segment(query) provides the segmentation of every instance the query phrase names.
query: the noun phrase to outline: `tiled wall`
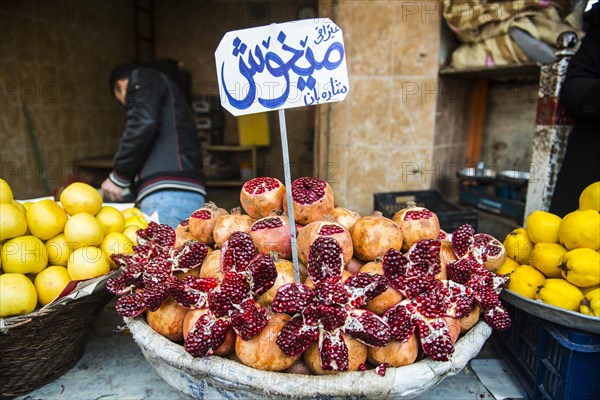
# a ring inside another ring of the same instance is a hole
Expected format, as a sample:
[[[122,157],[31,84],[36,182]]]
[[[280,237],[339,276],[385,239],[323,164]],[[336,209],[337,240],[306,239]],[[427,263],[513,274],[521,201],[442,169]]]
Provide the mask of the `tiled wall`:
[[[319,168],[320,175],[332,183],[336,196],[336,203],[366,214],[373,212],[373,193],[380,192],[427,189],[432,186],[435,177],[427,172],[433,165],[436,138],[434,134],[438,85],[438,60],[440,33],[440,9],[437,1],[365,1],[350,0],[333,2],[325,7],[330,10],[330,17],[343,29],[350,83],[350,92],[343,102],[320,108],[320,121],[328,121],[319,126],[321,136],[325,135],[327,143],[327,165]]]
[[[11,184],[16,197],[22,199],[45,195],[43,176],[47,179],[50,189],[54,190],[72,175],[77,173],[72,163],[74,159],[113,154],[122,131],[124,120],[123,111],[110,94],[108,88],[108,76],[111,68],[118,63],[134,59],[133,8],[131,0],[84,1],[32,0],[10,0],[0,2],[0,148],[1,176]],[[33,144],[26,127],[25,106],[28,111],[39,149],[42,173],[38,170]]]

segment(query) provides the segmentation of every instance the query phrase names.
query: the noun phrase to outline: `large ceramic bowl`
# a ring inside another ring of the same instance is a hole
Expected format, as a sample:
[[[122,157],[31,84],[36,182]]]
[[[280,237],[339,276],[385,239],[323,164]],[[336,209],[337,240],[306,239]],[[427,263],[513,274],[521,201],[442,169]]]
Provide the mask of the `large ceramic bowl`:
[[[455,352],[448,362],[436,362],[428,358],[404,367],[387,369],[385,376],[380,376],[373,370],[362,372],[350,372],[326,376],[304,375],[275,372],[267,372],[251,368],[232,360],[219,357],[194,358],[185,351],[182,346],[167,339],[156,332],[140,317],[132,319],[125,317],[125,321],[147,360],[164,380],[175,388],[197,399],[282,399],[286,398],[335,399],[398,399],[415,397],[441,382],[445,378],[461,371],[471,359],[476,356],[491,333],[491,329],[485,322],[481,321],[461,338],[455,345]]]

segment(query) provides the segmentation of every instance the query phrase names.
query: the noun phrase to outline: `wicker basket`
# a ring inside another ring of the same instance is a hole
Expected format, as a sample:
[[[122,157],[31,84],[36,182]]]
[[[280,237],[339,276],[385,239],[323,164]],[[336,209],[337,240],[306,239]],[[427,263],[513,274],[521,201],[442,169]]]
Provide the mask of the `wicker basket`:
[[[113,296],[104,287],[104,282],[112,273],[79,286],[69,295],[30,314],[0,319],[0,398],[10,398],[25,394],[55,380],[76,364],[83,354],[85,342],[94,327],[95,321],[100,312]]]
[[[437,385],[447,377],[460,372],[466,365],[470,359],[475,358],[493,330],[482,320],[461,338],[455,345],[455,352],[448,362],[435,362],[428,358],[407,366],[398,368],[388,368],[384,378],[372,370],[361,372],[350,372],[327,376],[305,375],[263,371],[248,367],[235,361],[219,357],[194,358],[184,350],[182,346],[167,339],[155,332],[142,318],[125,318],[126,323],[145,357],[163,379],[173,387],[197,399],[277,399],[313,399],[317,398],[336,399],[397,399],[414,397]]]

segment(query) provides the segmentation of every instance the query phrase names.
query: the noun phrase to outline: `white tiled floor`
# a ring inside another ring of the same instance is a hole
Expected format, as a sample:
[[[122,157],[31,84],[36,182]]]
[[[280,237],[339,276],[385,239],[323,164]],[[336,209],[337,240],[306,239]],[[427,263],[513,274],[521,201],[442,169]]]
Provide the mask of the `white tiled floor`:
[[[60,379],[17,399],[21,400],[83,400],[87,399],[118,400],[126,399],[137,400],[145,399],[150,400],[186,400],[191,398],[167,384],[146,361],[139,348],[128,333],[119,331],[118,327],[123,324],[114,310],[112,302],[99,315],[94,332],[88,341],[84,355],[75,367],[65,373]],[[466,368],[458,374],[449,378],[416,399],[423,400],[478,400],[494,398],[469,368]],[[494,354],[484,347],[480,354],[484,357]]]

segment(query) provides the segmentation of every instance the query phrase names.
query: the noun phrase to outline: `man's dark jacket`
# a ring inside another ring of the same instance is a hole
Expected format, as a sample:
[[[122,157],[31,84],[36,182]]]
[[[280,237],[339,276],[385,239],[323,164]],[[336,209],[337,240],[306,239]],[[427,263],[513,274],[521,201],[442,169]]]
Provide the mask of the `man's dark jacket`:
[[[164,189],[191,191],[206,194],[202,169],[203,165],[201,144],[198,138],[193,115],[183,95],[173,82],[157,70],[140,66],[131,73],[125,99],[126,126],[113,162],[114,168],[110,175],[110,179],[121,188],[131,187],[137,195],[137,201],[151,193]]]

